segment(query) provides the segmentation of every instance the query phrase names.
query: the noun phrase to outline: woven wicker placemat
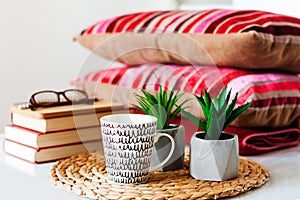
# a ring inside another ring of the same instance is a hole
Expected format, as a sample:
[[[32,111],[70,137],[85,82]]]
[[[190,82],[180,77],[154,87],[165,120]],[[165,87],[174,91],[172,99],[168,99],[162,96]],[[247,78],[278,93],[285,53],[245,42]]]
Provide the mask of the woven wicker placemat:
[[[149,199],[153,200],[174,199],[214,199],[238,195],[239,194],[261,186],[269,180],[270,174],[263,166],[253,161],[244,158],[240,158],[240,166],[238,178],[232,180],[220,182],[206,181],[199,181],[192,178],[189,174],[188,152],[186,153],[185,168],[180,170],[161,172],[150,172],[148,184],[118,184],[109,180],[105,168],[105,160],[99,156],[97,152],[92,153],[85,153],[62,160],[55,163],[51,170],[51,181],[57,186],[67,191],[74,192],[75,194],[93,199]]]

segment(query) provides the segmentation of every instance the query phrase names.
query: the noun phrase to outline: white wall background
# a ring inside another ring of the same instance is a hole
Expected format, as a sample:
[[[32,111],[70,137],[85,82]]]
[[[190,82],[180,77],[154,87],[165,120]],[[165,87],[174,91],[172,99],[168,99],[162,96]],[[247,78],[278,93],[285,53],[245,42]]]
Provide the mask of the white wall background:
[[[299,18],[300,16],[300,1],[298,0],[232,0],[233,4],[234,7],[240,9],[255,9],[268,11],[283,14],[294,16]]]
[[[223,8],[246,9],[253,9],[262,10],[279,13],[281,14],[292,15],[290,16],[300,17],[300,1],[298,0],[271,0],[273,1],[267,0],[177,0],[181,6],[180,7],[184,9],[196,9],[219,8]]]
[[[0,25],[1,29],[0,36],[0,101],[0,132],[2,132],[4,125],[9,123],[9,108],[14,102],[27,101],[31,93],[41,89],[54,89],[61,90],[70,87],[69,82],[82,70],[82,66],[85,61],[91,54],[77,43],[72,42],[72,37],[77,34],[84,28],[103,18],[129,12],[146,10],[174,8],[174,0],[41,0],[28,0],[24,1],[16,0],[0,0]],[[299,5],[298,0],[250,0],[223,0],[226,2],[219,7],[228,7],[272,10],[287,14],[299,15]],[[204,6],[200,5],[183,4],[182,8],[199,9],[207,7],[209,0],[203,1]],[[199,0],[187,0],[190,2],[199,2]],[[212,6],[216,6],[215,3],[221,0],[215,0]]]
[[[168,1],[156,0],[59,0],[28,0],[24,1],[16,0],[0,0],[0,25],[1,29],[0,36],[0,98],[0,134],[5,124],[9,123],[10,116],[9,109],[13,102],[27,101],[31,93],[41,89],[55,89],[60,90],[70,87],[69,83],[78,73],[84,60],[89,56],[89,52],[78,44],[72,41],[72,37],[83,29],[101,19],[119,14],[136,11],[158,9],[165,9],[171,6]]]

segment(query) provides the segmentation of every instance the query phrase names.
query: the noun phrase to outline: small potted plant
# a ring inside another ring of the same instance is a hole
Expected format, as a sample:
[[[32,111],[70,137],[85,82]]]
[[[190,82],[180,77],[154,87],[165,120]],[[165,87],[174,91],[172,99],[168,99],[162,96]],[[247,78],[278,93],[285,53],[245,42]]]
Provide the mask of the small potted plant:
[[[183,168],[184,164],[185,140],[185,130],[183,126],[170,123],[179,114],[187,100],[178,105],[177,104],[182,95],[172,89],[169,93],[160,86],[159,90],[154,95],[144,90],[141,90],[142,94],[133,93],[137,100],[137,104],[132,104],[135,108],[142,111],[146,114],[154,116],[158,119],[157,124],[157,131],[167,133],[171,135],[174,139],[175,145],[174,153],[169,160],[165,165],[158,169],[158,171],[174,170]],[[170,141],[166,137],[161,137],[154,147],[154,151],[152,160],[152,164],[155,165],[159,163],[164,160],[170,151],[171,145]]]
[[[237,135],[226,133],[223,130],[227,127],[248,108],[251,104],[250,102],[235,108],[238,92],[230,102],[231,90],[227,93],[227,88],[225,87],[219,94],[218,96],[212,99],[209,93],[204,89],[204,95],[195,96],[202,109],[205,120],[202,120],[189,113],[184,110],[181,111],[185,116],[195,123],[199,128],[203,130],[202,132],[197,132],[192,136],[190,144],[190,172],[191,176],[198,180],[222,181],[232,179],[238,177],[239,163],[238,139]]]

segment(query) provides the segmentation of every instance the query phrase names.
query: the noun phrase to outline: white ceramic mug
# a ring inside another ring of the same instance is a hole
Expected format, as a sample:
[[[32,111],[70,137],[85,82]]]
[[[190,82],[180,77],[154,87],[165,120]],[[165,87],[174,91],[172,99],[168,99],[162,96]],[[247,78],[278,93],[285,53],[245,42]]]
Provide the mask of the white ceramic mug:
[[[100,118],[102,137],[107,170],[108,175],[110,180],[119,183],[144,183],[148,181],[148,172],[153,171],[161,167],[167,163],[174,151],[175,146],[174,139],[169,134],[156,132],[157,122],[157,118],[149,115],[137,114],[116,114],[114,115],[108,115]],[[169,155],[160,163],[155,166],[151,166],[151,163],[154,145],[158,140],[162,136],[168,137],[171,141],[172,145]]]

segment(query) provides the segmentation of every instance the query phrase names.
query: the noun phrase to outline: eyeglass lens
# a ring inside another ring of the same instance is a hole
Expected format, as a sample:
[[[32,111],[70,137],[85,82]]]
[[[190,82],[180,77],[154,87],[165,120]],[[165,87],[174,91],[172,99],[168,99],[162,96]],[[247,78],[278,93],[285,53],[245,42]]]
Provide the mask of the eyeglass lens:
[[[86,94],[87,93],[82,92],[78,90],[67,90],[61,93],[58,93],[54,91],[46,91],[40,92],[34,95],[34,98],[35,102],[39,104],[40,103],[45,104],[49,103],[50,104],[54,102],[67,102],[65,101],[74,102],[84,100],[88,98]],[[62,96],[64,97],[61,97]]]
[[[82,92],[78,90],[66,90],[64,93],[65,98],[67,98],[67,100],[74,102],[83,100],[88,98],[86,94],[87,93]]]
[[[35,103],[40,104],[44,104],[42,105],[49,104],[59,102],[59,96],[54,92],[48,91],[44,91],[46,92],[41,92],[34,95],[34,97]]]

